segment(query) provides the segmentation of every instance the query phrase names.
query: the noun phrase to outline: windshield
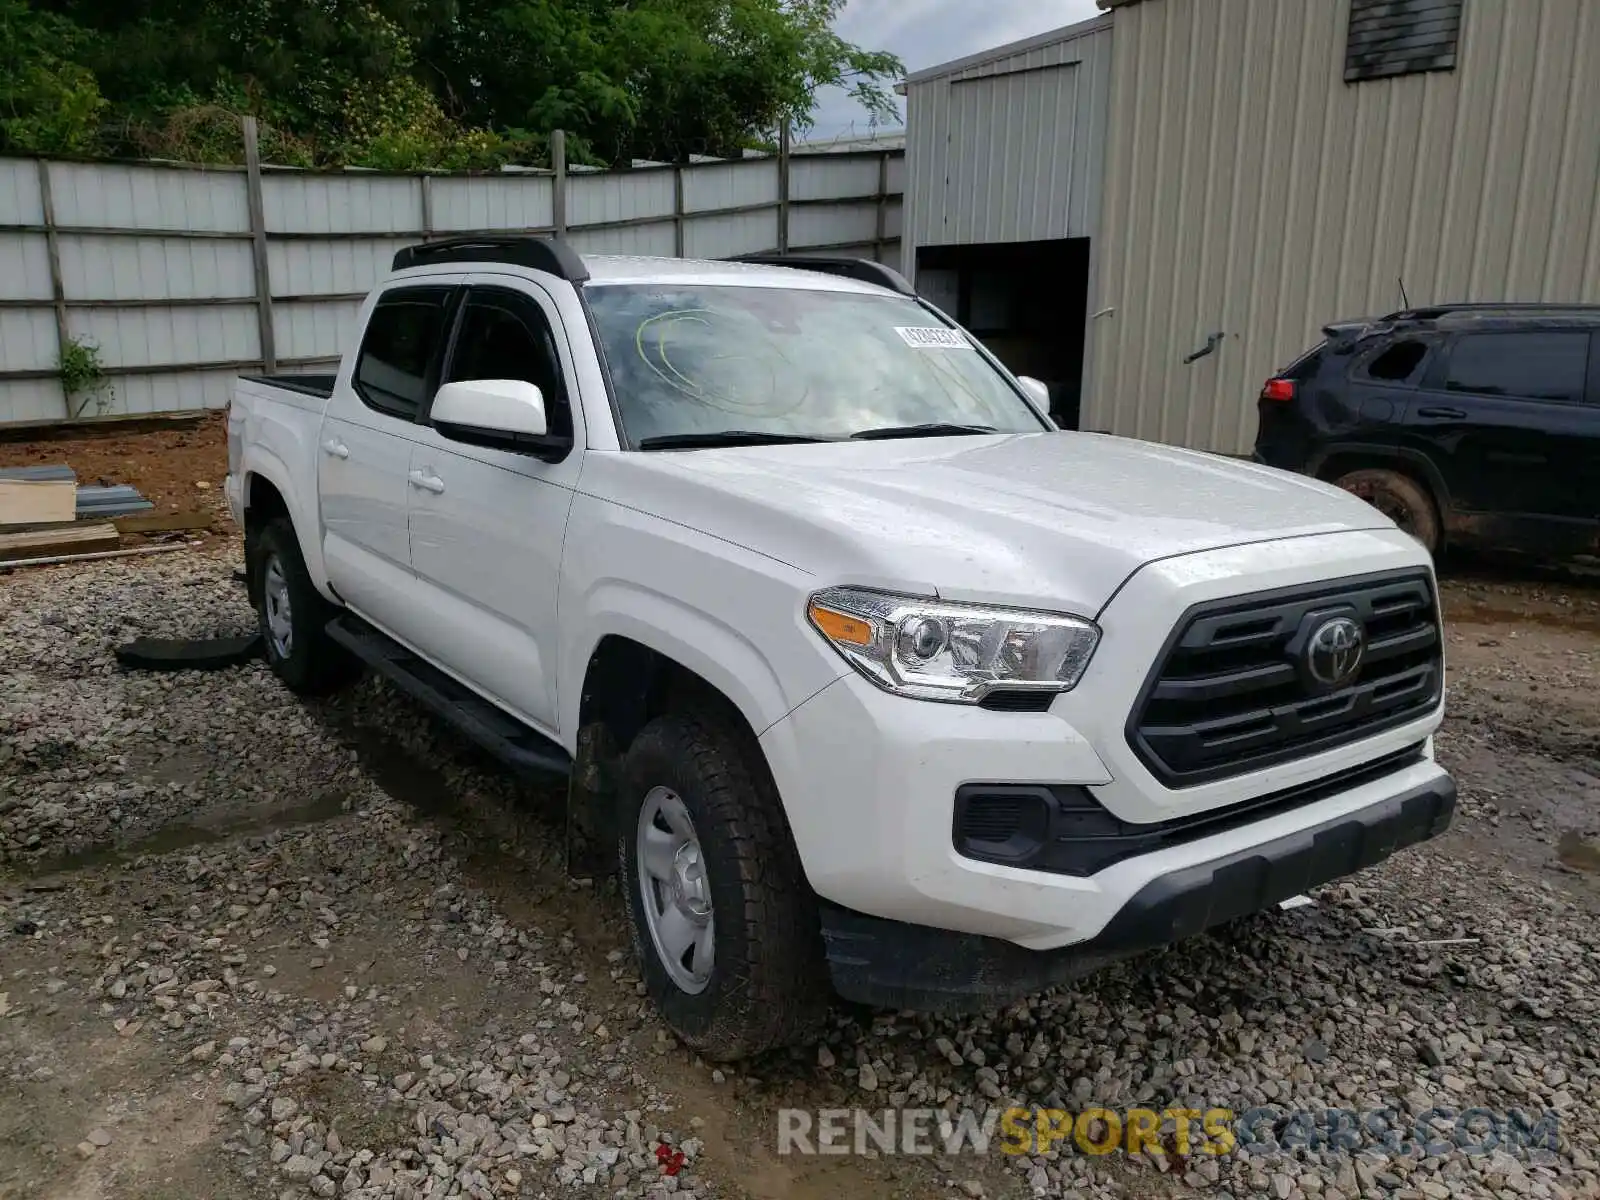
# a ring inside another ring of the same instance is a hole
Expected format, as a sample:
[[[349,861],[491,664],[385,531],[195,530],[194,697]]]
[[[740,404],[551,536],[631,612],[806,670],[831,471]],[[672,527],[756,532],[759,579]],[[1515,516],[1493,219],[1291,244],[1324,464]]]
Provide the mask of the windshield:
[[[635,446],[723,434],[778,440],[840,439],[880,431],[959,427],[985,432],[1035,433],[1047,428],[1010,383],[962,333],[941,323],[931,312],[908,298],[821,290],[667,283],[644,285],[591,285],[586,291],[610,373],[625,435]]]

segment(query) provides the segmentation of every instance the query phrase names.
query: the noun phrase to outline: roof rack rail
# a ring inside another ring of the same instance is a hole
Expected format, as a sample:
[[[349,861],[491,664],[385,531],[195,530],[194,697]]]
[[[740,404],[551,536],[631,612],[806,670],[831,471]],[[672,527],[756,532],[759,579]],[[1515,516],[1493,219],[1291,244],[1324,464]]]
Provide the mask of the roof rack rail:
[[[1398,311],[1382,317],[1381,321],[1426,320],[1457,313],[1595,311],[1600,305],[1577,302],[1556,303],[1552,302],[1466,302],[1419,306]]]
[[[908,280],[892,268],[872,260],[846,257],[814,257],[798,254],[751,254],[735,256],[729,261],[758,265],[776,266],[820,272],[886,287],[907,296],[914,296],[915,292]]]
[[[570,245],[558,239],[532,235],[498,234],[464,236],[404,247],[395,254],[391,269],[398,271],[413,267],[451,263],[490,262],[510,264],[543,271],[575,284],[582,283],[591,277],[582,259]]]

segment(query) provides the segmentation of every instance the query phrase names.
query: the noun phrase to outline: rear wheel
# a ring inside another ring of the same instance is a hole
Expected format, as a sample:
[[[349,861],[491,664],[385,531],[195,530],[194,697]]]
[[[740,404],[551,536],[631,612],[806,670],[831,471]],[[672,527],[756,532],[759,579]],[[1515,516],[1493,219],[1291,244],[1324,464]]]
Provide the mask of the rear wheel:
[[[672,714],[654,720],[639,733],[624,758],[620,796],[619,851],[635,946],[649,992],[666,1021],[687,1044],[716,1061],[735,1060],[804,1038],[820,1025],[830,997],[815,902],[805,880],[774,787],[757,750],[724,721],[700,714]]]
[[[286,517],[272,518],[248,540],[247,565],[267,662],[276,675],[293,691],[304,694],[323,694],[351,681],[359,672],[359,664],[325,633],[325,626],[336,611],[318,592],[305,565],[293,527]]]
[[[1396,523],[1398,527],[1422,544],[1430,555],[1437,555],[1441,539],[1441,524],[1437,509],[1426,489],[1411,477],[1398,471],[1381,468],[1367,468],[1348,473],[1336,480],[1337,485],[1366,501]]]

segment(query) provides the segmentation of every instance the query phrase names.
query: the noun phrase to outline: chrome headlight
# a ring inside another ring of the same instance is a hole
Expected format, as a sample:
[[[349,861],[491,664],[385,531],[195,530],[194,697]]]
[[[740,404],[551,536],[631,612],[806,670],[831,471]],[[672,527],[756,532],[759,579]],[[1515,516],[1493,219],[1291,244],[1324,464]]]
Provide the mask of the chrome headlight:
[[[807,613],[814,627],[858,671],[888,691],[907,697],[974,704],[995,689],[1061,692],[1071,689],[1083,674],[1101,634],[1093,622],[1058,614],[934,601],[855,588],[828,588],[811,596]]]

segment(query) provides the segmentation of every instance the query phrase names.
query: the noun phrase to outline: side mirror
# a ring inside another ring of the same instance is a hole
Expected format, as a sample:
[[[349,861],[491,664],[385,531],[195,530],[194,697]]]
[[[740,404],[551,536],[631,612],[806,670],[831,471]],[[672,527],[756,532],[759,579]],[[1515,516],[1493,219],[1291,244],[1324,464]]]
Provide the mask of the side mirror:
[[[543,437],[547,432],[546,410],[542,393],[534,384],[519,380],[473,380],[445,384],[436,392],[430,412],[431,419],[445,437],[457,438],[458,432],[509,435],[513,437]]]
[[[1029,397],[1034,400],[1037,405],[1048,413],[1050,409],[1050,397],[1049,390],[1046,384],[1035,378],[1027,376],[1018,376],[1017,380]]]
[[[460,381],[439,387],[430,410],[431,422],[442,436],[458,442],[531,455],[551,463],[564,459],[574,445],[572,437],[549,435],[545,402],[540,389],[527,381],[503,380]]]

